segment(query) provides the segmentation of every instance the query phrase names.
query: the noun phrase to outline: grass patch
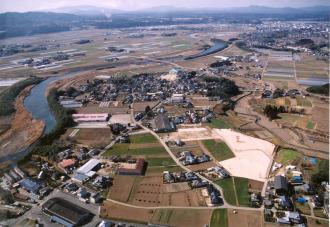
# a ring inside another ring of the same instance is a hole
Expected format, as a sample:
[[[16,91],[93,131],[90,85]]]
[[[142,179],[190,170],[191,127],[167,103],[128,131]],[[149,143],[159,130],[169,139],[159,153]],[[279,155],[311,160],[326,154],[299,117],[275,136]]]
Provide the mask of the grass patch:
[[[115,145],[104,153],[103,156],[121,155],[123,156],[127,155],[134,156],[141,155],[150,156],[154,155],[167,154],[165,149],[163,147],[159,146],[160,147],[142,148],[130,149],[130,144],[115,144]]]
[[[250,204],[249,198],[250,198],[248,191],[248,179],[244,178],[236,177],[234,179],[236,191],[237,198],[239,203],[239,205],[244,206],[249,206]]]
[[[157,143],[157,139],[151,134],[147,133],[148,134],[142,134],[130,136],[130,142],[133,143],[141,144],[142,143]]]
[[[228,227],[228,220],[227,213],[227,209],[217,209],[212,212],[210,227]]]
[[[219,185],[223,190],[225,200],[230,204],[232,205],[236,205],[236,197],[234,188],[232,180],[232,178],[227,178],[223,179],[215,181],[215,183]]]
[[[307,129],[313,129],[314,127],[314,123],[310,121],[309,120],[306,126]]]
[[[276,162],[280,163],[284,165],[288,165],[289,164],[293,161],[299,158],[302,158],[302,155],[296,151],[295,150],[287,149],[281,149],[278,153],[276,158]]]
[[[173,161],[173,159],[169,157],[161,157],[159,158],[148,158],[146,161],[148,162],[148,166],[150,167],[157,166],[165,166],[163,167],[175,165],[177,164]]]
[[[308,99],[300,97],[297,97],[296,99],[298,107],[299,106],[308,107],[312,107],[312,104]]]
[[[228,146],[223,142],[217,142],[213,140],[205,140],[201,142],[206,146],[206,147],[212,154],[216,160],[221,161],[229,159],[235,157],[235,156]]]
[[[207,124],[211,127],[214,128],[224,129],[233,128],[232,125],[222,119],[212,119],[211,123]]]

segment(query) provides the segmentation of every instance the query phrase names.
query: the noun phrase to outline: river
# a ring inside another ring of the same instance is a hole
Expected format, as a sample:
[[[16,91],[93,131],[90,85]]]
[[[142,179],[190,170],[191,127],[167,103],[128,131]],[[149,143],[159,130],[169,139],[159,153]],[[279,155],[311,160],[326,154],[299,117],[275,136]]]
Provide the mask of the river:
[[[44,135],[50,132],[56,125],[56,120],[48,104],[47,98],[45,93],[50,83],[67,78],[75,76],[78,73],[76,72],[72,73],[68,73],[60,76],[54,76],[49,78],[34,86],[31,90],[29,95],[25,98],[24,103],[24,107],[32,114],[33,118],[41,120],[45,123],[45,128],[43,134]],[[22,150],[10,155],[0,158],[0,163],[8,161],[14,164],[18,161],[24,158],[33,148],[34,144],[33,144],[27,148],[22,149]]]
[[[199,53],[186,57],[185,60],[189,60],[205,56],[212,54],[213,54],[222,50],[229,46],[227,44],[225,41],[219,39],[215,39],[211,41],[215,44],[213,46]]]

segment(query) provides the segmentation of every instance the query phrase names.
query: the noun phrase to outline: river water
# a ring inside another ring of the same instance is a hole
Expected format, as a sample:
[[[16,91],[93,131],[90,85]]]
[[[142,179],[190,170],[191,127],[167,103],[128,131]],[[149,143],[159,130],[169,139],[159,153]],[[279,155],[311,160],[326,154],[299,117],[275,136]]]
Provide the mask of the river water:
[[[226,42],[222,40],[216,39],[217,40],[213,40],[214,45],[211,47],[197,54],[186,57],[185,60],[189,60],[205,56],[212,54],[213,54],[220,51],[224,49],[228,46]]]
[[[44,135],[50,132],[56,125],[56,120],[48,104],[46,95],[46,91],[50,83],[67,78],[74,77],[77,73],[68,73],[64,75],[51,77],[34,86],[31,90],[29,95],[25,98],[24,103],[24,107],[32,114],[33,118],[41,120],[45,123],[45,126],[43,134]],[[24,158],[32,149],[33,145],[13,154],[5,156],[0,158],[0,163],[8,161],[12,162],[14,165],[18,161]]]

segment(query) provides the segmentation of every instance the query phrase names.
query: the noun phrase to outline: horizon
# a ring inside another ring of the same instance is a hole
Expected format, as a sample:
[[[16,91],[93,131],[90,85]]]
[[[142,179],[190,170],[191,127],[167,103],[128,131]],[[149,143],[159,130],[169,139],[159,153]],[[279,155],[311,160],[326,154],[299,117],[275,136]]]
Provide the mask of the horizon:
[[[238,0],[233,3],[228,3],[222,0],[206,0],[202,3],[196,0],[190,0],[188,4],[182,0],[144,0],[140,1],[126,0],[113,0],[109,1],[99,0],[94,1],[90,0],[73,0],[69,1],[65,0],[56,1],[30,0],[26,0],[22,2],[18,0],[3,0],[0,10],[1,13],[8,12],[20,12],[43,11],[52,11],[63,8],[80,7],[94,7],[108,9],[128,11],[145,10],[150,8],[167,7],[180,8],[188,10],[209,9],[227,9],[239,7],[259,6],[263,7],[282,8],[286,8],[288,7],[297,8],[319,6],[330,6],[330,3],[326,0],[318,0],[311,2],[307,0],[294,0],[290,1],[286,0],[279,0],[277,1],[273,0],[269,1],[255,0],[250,1],[244,0]]]

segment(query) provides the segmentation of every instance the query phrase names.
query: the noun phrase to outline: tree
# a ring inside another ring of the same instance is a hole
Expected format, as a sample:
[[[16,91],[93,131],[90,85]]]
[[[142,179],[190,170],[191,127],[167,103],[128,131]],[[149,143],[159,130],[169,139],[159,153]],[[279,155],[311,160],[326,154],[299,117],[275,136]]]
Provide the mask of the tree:
[[[311,180],[314,184],[318,185],[322,183],[320,182],[327,181],[328,183],[329,179],[329,161],[327,160],[320,160],[318,164],[318,169],[317,173],[316,173],[311,176]]]
[[[284,93],[284,90],[279,88],[276,88],[273,94],[273,98],[275,98],[282,97]]]

